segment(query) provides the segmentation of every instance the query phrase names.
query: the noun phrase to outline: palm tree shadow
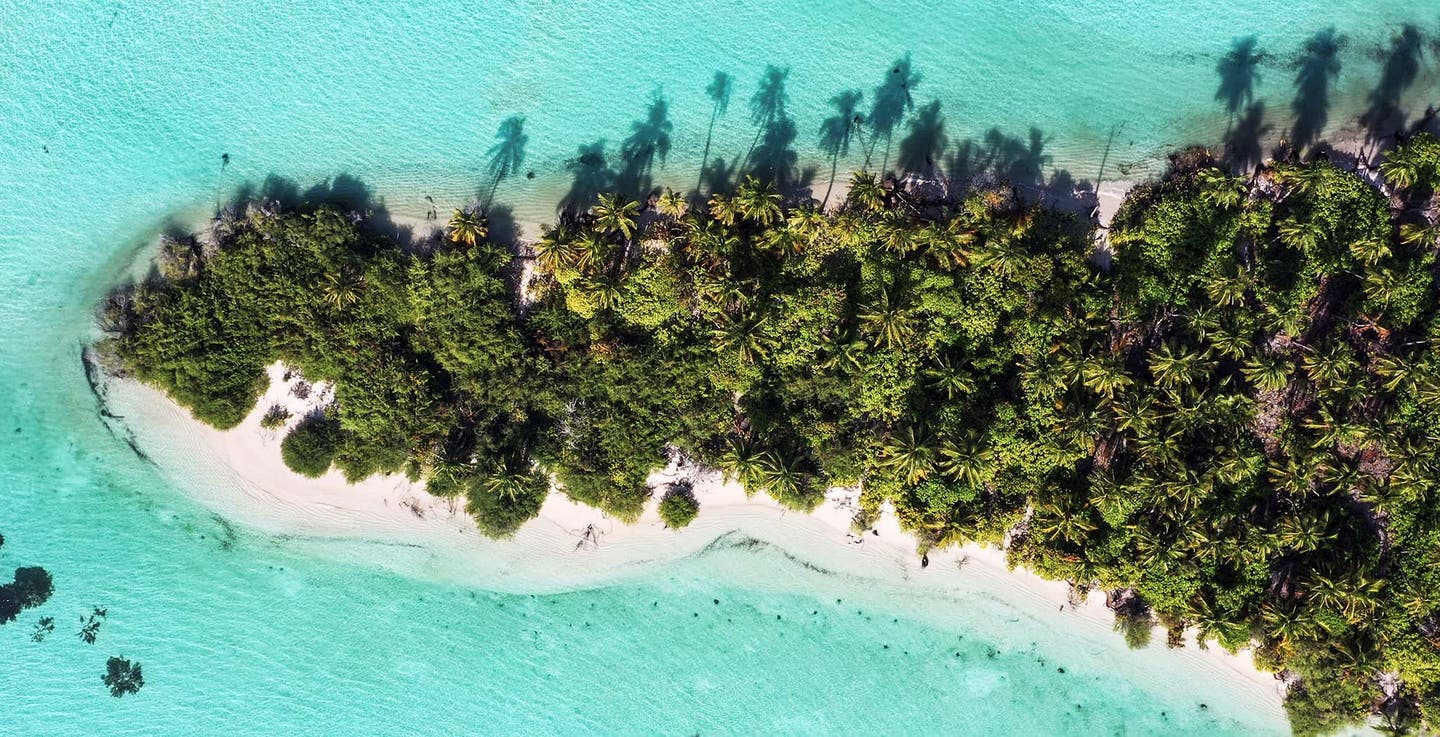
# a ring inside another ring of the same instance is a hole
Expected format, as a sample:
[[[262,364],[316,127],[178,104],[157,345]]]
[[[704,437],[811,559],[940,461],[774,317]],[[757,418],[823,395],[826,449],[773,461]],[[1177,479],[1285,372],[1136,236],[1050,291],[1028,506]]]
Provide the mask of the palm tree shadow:
[[[485,201],[488,210],[501,180],[514,175],[524,164],[528,135],[524,134],[525,115],[515,114],[502,121],[495,136],[496,142],[488,151],[487,171],[492,178],[492,183]]]
[[[652,172],[656,159],[663,166],[671,147],[671,132],[674,126],[669,117],[668,101],[657,91],[653,96],[644,117],[632,122],[630,135],[621,142],[619,152],[621,167],[614,180],[614,188],[621,193],[641,198],[650,192],[653,184]]]
[[[1347,41],[1331,27],[1315,33],[1303,45],[1300,57],[1295,64],[1296,74],[1294,82],[1295,96],[1290,107],[1295,118],[1291,131],[1292,144],[1303,150],[1319,141],[1328,120],[1330,86],[1342,70],[1338,56]]]
[[[798,129],[793,119],[783,115],[771,119],[763,129],[759,145],[754,149],[749,173],[759,178],[773,181],[782,193],[793,192],[801,183],[801,177],[797,170],[798,156],[794,144],[798,136]]]
[[[705,192],[712,194],[731,191],[736,184],[739,171],[739,159],[727,162],[723,157],[717,156],[707,164],[702,166],[701,175],[702,186]],[[698,188],[691,198],[692,206],[704,205],[705,197]]]
[[[712,110],[707,132],[705,147],[701,158],[702,166],[700,178],[697,182],[697,194],[704,181],[704,171],[705,165],[709,160],[714,128],[719,117],[725,114],[728,109],[729,100],[733,89],[733,77],[726,72],[717,70],[705,91],[707,96],[712,102]]]
[[[751,121],[757,128],[755,137],[739,165],[741,169],[745,169],[761,140],[778,119],[785,119],[788,99],[786,83],[790,69],[769,65],[762,76],[760,83],[750,100]]]
[[[830,103],[834,109],[834,114],[824,120],[820,126],[818,145],[819,149],[830,156],[832,164],[829,181],[823,202],[828,202],[838,173],[838,162],[840,157],[848,155],[851,143],[864,119],[859,112],[859,106],[863,98],[863,93],[859,90],[846,90],[831,98]]]
[[[576,155],[565,163],[565,168],[572,173],[572,185],[557,207],[557,211],[564,217],[574,217],[586,211],[595,201],[599,194],[608,191],[613,185],[615,174],[608,166],[606,158],[606,141],[601,140],[579,146]]]
[[[1392,39],[1388,48],[1385,52],[1380,81],[1369,96],[1369,103],[1359,122],[1366,129],[1369,142],[1376,142],[1401,129],[1405,122],[1405,115],[1401,105],[1401,97],[1415,82],[1421,70],[1421,60],[1424,50],[1424,40],[1420,30],[1413,25],[1407,24]]]
[[[1258,48],[1258,40],[1254,35],[1234,40],[1230,49],[1216,64],[1216,72],[1221,81],[1213,99],[1220,102],[1229,116],[1233,125],[1236,117],[1254,100],[1256,83],[1260,80],[1259,67],[1265,56],[1265,52]]]
[[[1262,140],[1273,130],[1273,126],[1265,123],[1265,102],[1257,101],[1248,106],[1244,112],[1234,123],[1225,138],[1224,144],[1225,160],[1235,170],[1248,172],[1261,163],[1264,158]]]
[[[888,167],[891,142],[895,131],[906,116],[914,107],[912,91],[921,81],[921,76],[913,70],[910,53],[906,54],[892,64],[883,82],[876,89],[872,107],[866,122],[871,131],[872,136],[866,158],[866,168],[868,168],[879,139],[883,137],[886,143],[886,150],[880,167],[882,172]]]
[[[948,141],[940,101],[934,100],[920,109],[908,122],[909,131],[900,143],[896,161],[897,167],[903,171],[929,177],[938,172],[938,161],[947,147]]]

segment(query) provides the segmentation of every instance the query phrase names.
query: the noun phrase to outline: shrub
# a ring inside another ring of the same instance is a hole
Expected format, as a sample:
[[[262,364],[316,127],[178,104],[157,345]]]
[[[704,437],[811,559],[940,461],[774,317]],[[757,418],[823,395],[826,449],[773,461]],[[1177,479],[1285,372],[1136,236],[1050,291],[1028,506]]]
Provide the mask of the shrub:
[[[262,418],[260,424],[262,428],[269,430],[277,430],[281,428],[291,416],[291,412],[282,405],[277,403],[271,406],[266,412]]]
[[[329,470],[341,445],[341,431],[339,423],[322,415],[306,419],[286,436],[281,447],[282,457],[287,467],[298,474],[312,478],[320,477]]]
[[[685,527],[693,521],[698,514],[699,504],[694,496],[692,486],[687,482],[678,482],[671,485],[659,504],[658,511],[667,528],[678,529]]]

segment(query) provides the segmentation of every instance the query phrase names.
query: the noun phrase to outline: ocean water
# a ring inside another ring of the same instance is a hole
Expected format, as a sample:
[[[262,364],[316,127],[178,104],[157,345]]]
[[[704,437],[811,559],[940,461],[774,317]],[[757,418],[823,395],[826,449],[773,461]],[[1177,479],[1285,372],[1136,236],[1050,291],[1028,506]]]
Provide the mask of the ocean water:
[[[1170,147],[1217,142],[1236,127],[1276,136],[1292,128],[1296,110],[1334,136],[1354,132],[1366,107],[1391,100],[1412,113],[1437,100],[1440,15],[1432,0],[1228,0],[1206,3],[1021,0],[1009,3],[934,2],[543,2],[532,0],[414,3],[314,1],[292,7],[242,0],[185,3],[0,1],[0,448],[0,565],[46,565],[57,579],[55,599],[0,630],[0,735],[766,734],[1271,734],[1285,730],[1277,715],[1241,698],[1214,700],[1215,684],[1153,677],[1158,667],[1127,669],[1123,649],[1065,640],[1035,608],[984,600],[921,599],[859,581],[815,575],[772,549],[729,549],[664,566],[625,584],[532,597],[394,572],[372,564],[393,552],[380,545],[325,546],[234,525],[186,497],[184,483],[146,463],[100,421],[78,357],[91,332],[90,307],[167,225],[187,222],[272,176],[369,194],[373,209],[415,218],[477,199],[525,224],[553,219],[558,203],[608,182],[694,189],[706,158],[729,171],[745,160],[792,158],[820,195],[831,168],[925,162],[1041,180],[1110,181],[1154,173]],[[857,112],[893,126],[892,136],[863,135],[833,158],[819,143],[832,98],[849,89],[863,94]],[[1307,41],[1332,28],[1339,40],[1324,105],[1297,85]],[[105,657],[121,653],[144,662],[147,684],[138,696],[115,701],[99,685]],[[783,78],[786,104],[757,111],[770,140],[758,135],[751,99],[763,78]],[[74,638],[75,619],[97,603],[111,612],[95,646]],[[735,80],[723,111],[705,91],[718,71]],[[54,615],[59,630],[43,643],[29,641],[33,621]],[[1418,29],[1392,62],[1402,23]]]

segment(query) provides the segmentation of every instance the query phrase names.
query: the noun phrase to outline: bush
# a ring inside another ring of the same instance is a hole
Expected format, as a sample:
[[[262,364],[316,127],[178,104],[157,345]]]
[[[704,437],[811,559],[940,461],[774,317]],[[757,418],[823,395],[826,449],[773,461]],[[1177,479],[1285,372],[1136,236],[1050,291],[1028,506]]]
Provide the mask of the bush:
[[[317,416],[305,420],[287,435],[281,445],[282,457],[286,466],[298,474],[312,478],[320,477],[329,470],[341,445],[341,429],[338,422],[322,416]]]
[[[694,496],[692,486],[687,482],[680,482],[671,485],[659,504],[658,511],[667,528],[678,529],[688,526],[698,514],[699,504]]]
[[[262,418],[260,424],[262,428],[269,430],[277,430],[284,426],[286,422],[291,416],[291,412],[282,405],[277,403],[271,406],[266,412]]]
[[[549,480],[537,472],[531,471],[522,473],[497,474],[480,478],[473,481],[467,495],[467,509],[482,532],[490,537],[501,538],[512,536],[524,523],[538,515],[549,490]]]

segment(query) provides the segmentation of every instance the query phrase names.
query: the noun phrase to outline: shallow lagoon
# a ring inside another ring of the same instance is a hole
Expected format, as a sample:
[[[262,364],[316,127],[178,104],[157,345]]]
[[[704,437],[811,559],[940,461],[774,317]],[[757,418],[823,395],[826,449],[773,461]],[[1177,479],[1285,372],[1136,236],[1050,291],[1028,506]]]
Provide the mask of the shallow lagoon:
[[[758,141],[750,101],[768,66],[786,70],[784,119],[768,149],[813,174],[818,195],[833,162],[818,144],[832,96],[858,88],[868,115],[902,61],[914,112],[943,114],[944,149],[932,124],[906,152],[911,118],[896,120],[893,136],[860,138],[836,166],[932,158],[948,171],[982,166],[1037,180],[1112,181],[1155,171],[1165,150],[1191,141],[1216,142],[1238,123],[1286,131],[1306,40],[1330,25],[1345,39],[1325,116],[1332,134],[1354,126],[1385,73],[1398,23],[1419,25],[1415,74],[1390,77],[1404,105],[1437,96],[1434,37],[1440,18],[1430,2],[1224,2],[1204,9],[1167,3],[1017,2],[1004,9],[960,3],[847,4],[804,2],[710,4],[485,2],[479,7],[312,3],[281,16],[259,2],[165,7],[132,2],[7,5],[0,31],[0,331],[0,531],[7,536],[0,563],[46,565],[59,589],[50,605],[0,629],[0,732],[44,734],[621,733],[828,733],[858,729],[914,733],[1264,733],[1284,730],[1273,714],[1251,713],[1241,701],[1200,705],[1200,684],[1141,682],[1041,636],[1046,621],[969,602],[926,600],[834,604],[865,599],[866,583],[786,573],[779,586],[757,587],[754,573],[782,566],[770,552],[731,551],[657,569],[649,581],[545,597],[495,593],[371,568],[385,547],[324,545],[237,528],[190,501],[100,423],[78,359],[94,300],[170,218],[186,220],[274,174],[308,185],[339,174],[356,178],[394,214],[416,216],[493,194],[521,222],[547,221],[566,194],[614,176],[692,189],[706,148],[730,170]],[[138,697],[116,702],[98,684],[105,656],[122,653],[145,663],[148,684]],[[524,115],[523,160],[496,181],[496,131],[512,116]],[[97,646],[81,645],[69,624],[93,603],[111,609]],[[1218,95],[1224,58],[1253,34],[1256,51]],[[735,76],[727,110],[719,115],[705,88],[718,70]],[[60,630],[43,644],[28,641],[33,618],[55,615]]]

